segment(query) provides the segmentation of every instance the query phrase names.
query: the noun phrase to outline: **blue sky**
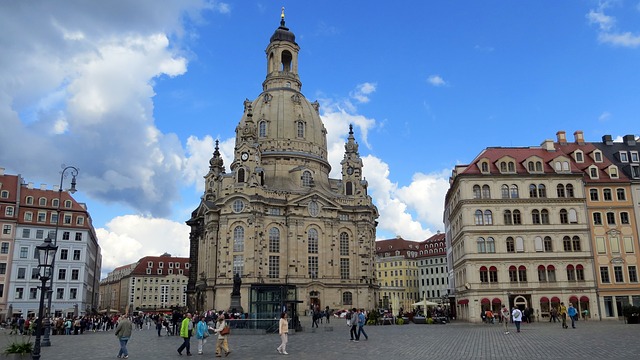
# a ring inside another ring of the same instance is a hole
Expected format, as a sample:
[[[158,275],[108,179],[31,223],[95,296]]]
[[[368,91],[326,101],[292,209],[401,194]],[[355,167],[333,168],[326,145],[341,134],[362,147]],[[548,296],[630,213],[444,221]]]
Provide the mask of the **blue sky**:
[[[353,123],[372,197],[380,211],[378,240],[398,236],[421,241],[442,228],[442,208],[450,172],[455,164],[468,163],[486,146],[535,146],[564,129],[570,138],[574,131],[583,130],[587,141],[599,141],[602,135],[638,134],[640,103],[640,1],[393,1],[251,1],[153,0],[100,2],[72,0],[63,2],[35,1],[5,1],[0,4],[0,47],[0,165],[34,183],[57,184],[61,163],[80,167],[77,198],[89,206],[103,251],[103,274],[114,267],[165,252],[188,257],[188,229],[184,222],[198,203],[215,139],[219,139],[227,166],[244,99],[257,97],[266,74],[265,48],[280,19],[280,7],[285,6],[286,22],[300,46],[299,69],[305,97],[321,102],[321,115],[327,128],[332,177],[337,177],[349,123]]]

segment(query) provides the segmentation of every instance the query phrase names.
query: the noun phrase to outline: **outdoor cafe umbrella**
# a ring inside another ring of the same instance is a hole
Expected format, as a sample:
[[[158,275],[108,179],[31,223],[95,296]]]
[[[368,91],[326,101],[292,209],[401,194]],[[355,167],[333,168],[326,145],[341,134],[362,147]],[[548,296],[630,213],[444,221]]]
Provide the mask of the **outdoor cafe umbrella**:
[[[421,306],[425,307],[430,306],[436,306],[440,304],[433,302],[427,300],[423,300],[412,304],[412,306]]]

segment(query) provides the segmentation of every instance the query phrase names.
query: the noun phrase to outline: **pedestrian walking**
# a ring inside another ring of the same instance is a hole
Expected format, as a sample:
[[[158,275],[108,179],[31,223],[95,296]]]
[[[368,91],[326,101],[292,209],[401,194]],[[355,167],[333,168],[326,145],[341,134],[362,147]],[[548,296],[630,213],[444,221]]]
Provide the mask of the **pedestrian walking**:
[[[277,350],[280,354],[287,355],[288,355],[286,348],[288,341],[288,327],[287,314],[286,312],[282,312],[281,317],[279,323],[279,334],[281,339],[281,343]]]
[[[504,328],[505,334],[509,334],[508,328],[510,313],[506,305],[503,305],[501,312],[502,321],[504,325]]]
[[[222,314],[218,316],[216,327],[214,331],[217,335],[216,352],[216,357],[221,357],[224,351],[226,357],[232,352],[229,349],[227,339],[228,333],[227,322],[226,324],[225,316]]]
[[[514,308],[511,314],[513,321],[516,327],[518,334],[520,331],[520,327],[522,319],[522,312],[518,308]]]
[[[348,311],[346,316],[347,320],[347,325],[350,329],[350,333],[351,341],[356,341],[358,340],[357,333],[357,325],[356,310],[354,307],[353,309]]]
[[[368,336],[364,330],[364,326],[366,322],[366,318],[364,313],[364,309],[361,309],[358,313],[358,334],[357,338],[359,339],[361,334],[363,334],[364,335],[366,340],[368,340]]]
[[[187,313],[185,317],[182,321],[180,329],[180,336],[183,340],[183,342],[177,350],[180,355],[182,355],[182,351],[186,349],[187,353],[187,356],[191,356],[190,347],[190,341],[191,333],[190,329],[191,318],[191,314]]]
[[[128,318],[128,314],[124,314],[126,315],[120,317],[117,325],[115,331],[115,336],[119,338],[120,348],[117,357],[127,359],[128,357],[127,343],[131,336],[132,332],[132,323]]]
[[[571,318],[571,324],[572,328],[576,329],[575,322],[576,321],[578,316],[577,309],[572,305],[574,304],[570,303],[568,308],[567,311],[568,316]]]
[[[567,315],[567,309],[563,302],[560,303],[559,314],[562,320],[562,326],[565,330],[566,329],[568,328],[566,319]]]
[[[207,340],[208,335],[209,337],[209,332],[207,324],[206,324],[204,316],[200,316],[196,326],[196,336],[198,347],[198,354],[201,355],[203,354],[203,347]]]

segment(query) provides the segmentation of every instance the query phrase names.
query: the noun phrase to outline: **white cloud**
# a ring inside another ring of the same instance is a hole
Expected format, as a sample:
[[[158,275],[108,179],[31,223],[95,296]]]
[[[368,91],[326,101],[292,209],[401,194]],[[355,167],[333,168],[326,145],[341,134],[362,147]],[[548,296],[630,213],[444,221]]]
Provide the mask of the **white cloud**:
[[[136,262],[143,256],[158,256],[166,252],[174,256],[189,257],[189,228],[186,224],[164,219],[144,217],[136,215],[126,215],[117,217],[108,222],[105,227],[96,229],[96,233],[99,239],[103,254],[102,273],[102,279],[116,267]]]
[[[599,115],[598,120],[601,122],[605,122],[611,119],[612,115],[612,114],[606,111]]]
[[[369,95],[376,91],[376,84],[367,82],[362,84],[357,85],[355,90],[350,93],[350,96],[356,100],[360,103],[368,103],[370,100]]]
[[[447,83],[441,76],[437,75],[430,75],[427,80],[427,82],[436,87],[443,86],[447,85]]]
[[[590,10],[586,17],[590,24],[594,24],[598,26],[598,40],[602,43],[623,47],[634,48],[640,46],[640,34],[634,34],[628,31],[621,31],[616,28],[616,17],[604,14],[605,9],[609,8],[612,3],[608,1],[600,2],[597,10]],[[636,7],[640,9],[640,4]]]

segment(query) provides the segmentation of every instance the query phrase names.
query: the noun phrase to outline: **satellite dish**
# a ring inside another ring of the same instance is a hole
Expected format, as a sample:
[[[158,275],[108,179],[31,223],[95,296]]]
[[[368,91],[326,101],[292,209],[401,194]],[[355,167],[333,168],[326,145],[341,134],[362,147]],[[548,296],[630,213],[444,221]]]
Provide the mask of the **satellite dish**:
[[[470,289],[471,287],[472,286],[468,283],[464,283],[466,284],[464,285],[466,289]]]

